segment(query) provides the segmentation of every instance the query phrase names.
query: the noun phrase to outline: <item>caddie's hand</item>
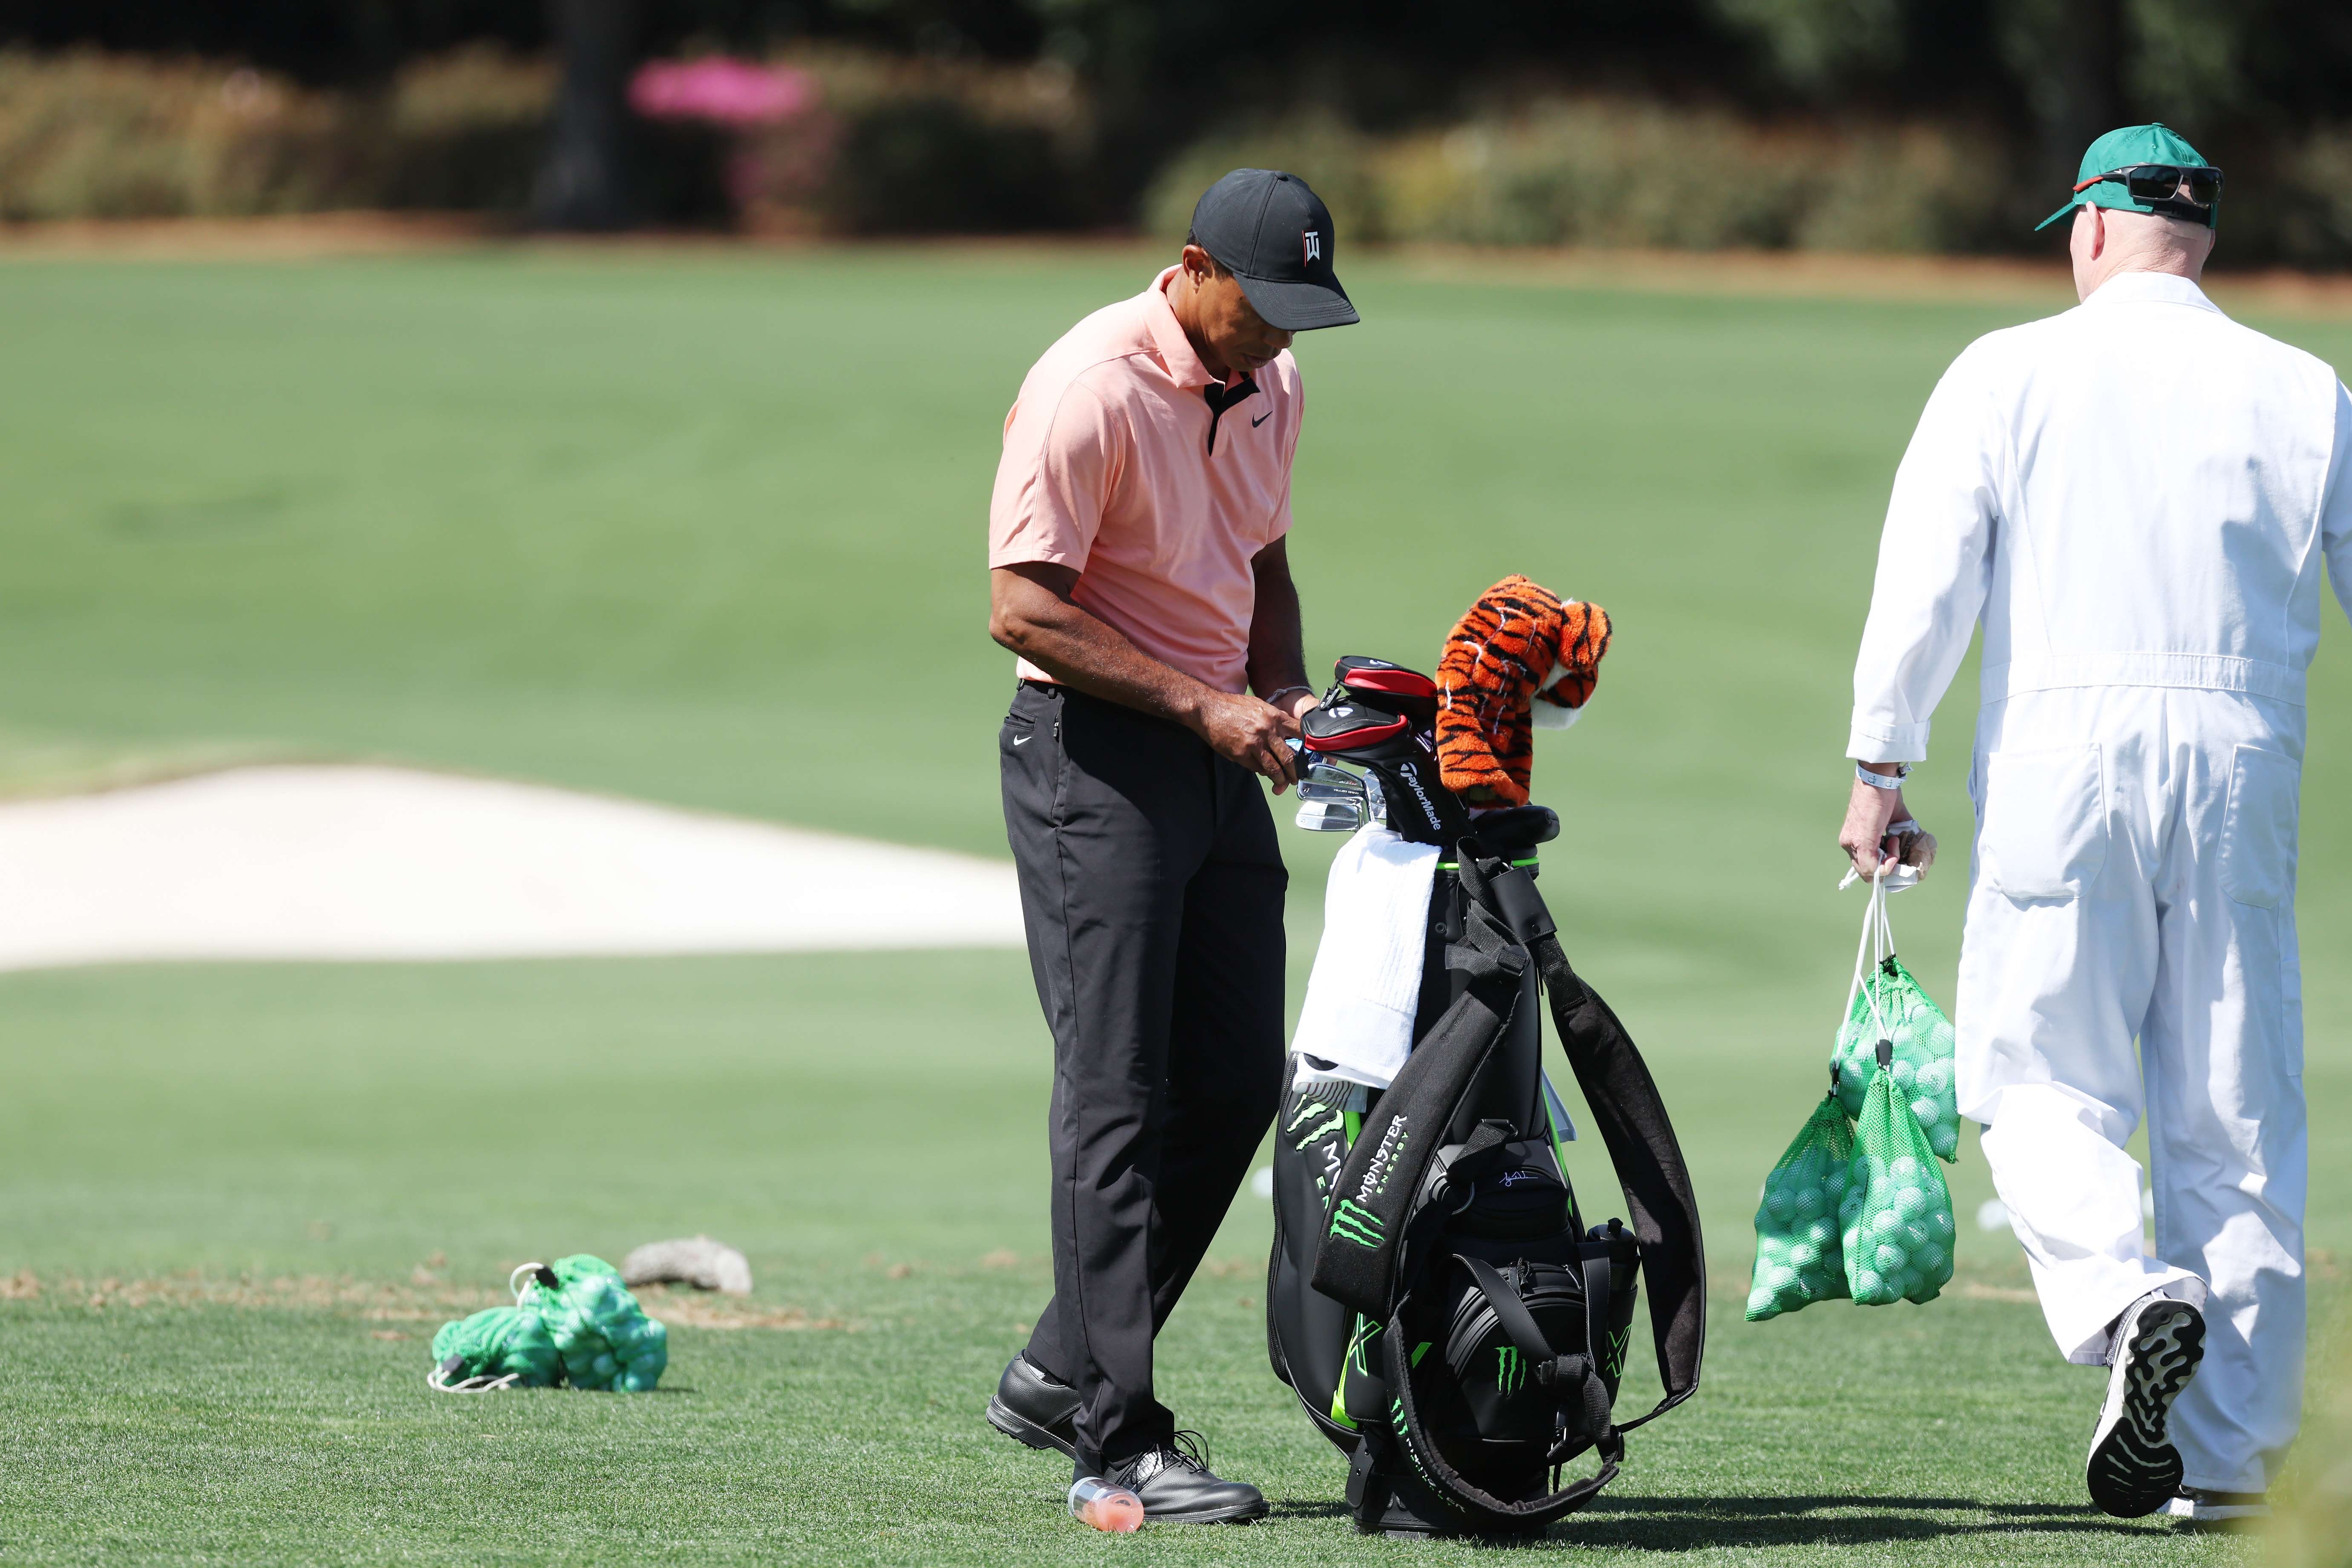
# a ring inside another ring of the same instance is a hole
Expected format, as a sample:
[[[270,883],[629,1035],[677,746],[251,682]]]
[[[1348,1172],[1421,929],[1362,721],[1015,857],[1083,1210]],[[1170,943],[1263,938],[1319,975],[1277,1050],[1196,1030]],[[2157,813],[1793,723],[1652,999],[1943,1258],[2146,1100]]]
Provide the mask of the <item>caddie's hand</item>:
[[[1839,836],[1839,846],[1849,854],[1857,875],[1874,880],[1898,864],[1899,847],[1888,831],[1889,823],[1910,816],[1903,805],[1900,789],[1881,789],[1855,779],[1851,786],[1849,805]]]
[[[1894,841],[1897,848],[1900,863],[1916,869],[1923,877],[1935,862],[1937,845],[1937,838],[1914,821],[1906,822],[1899,819],[1893,826]]]
[[[1298,735],[1297,723],[1292,716],[1249,695],[1210,693],[1202,702],[1194,727],[1215,752],[1272,780],[1277,796],[1297,779],[1298,761],[1284,739]]]

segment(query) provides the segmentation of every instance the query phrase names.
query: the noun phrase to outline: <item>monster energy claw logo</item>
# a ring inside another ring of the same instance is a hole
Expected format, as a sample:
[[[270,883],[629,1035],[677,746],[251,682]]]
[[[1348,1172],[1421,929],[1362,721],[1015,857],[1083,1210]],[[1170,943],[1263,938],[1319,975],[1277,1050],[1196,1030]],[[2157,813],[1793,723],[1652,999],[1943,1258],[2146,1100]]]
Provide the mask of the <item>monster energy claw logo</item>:
[[[1627,1328],[1612,1332],[1608,1336],[1607,1361],[1605,1366],[1607,1375],[1614,1379],[1622,1375],[1630,1342],[1630,1324]]]
[[[1344,1126],[1344,1115],[1338,1109],[1331,1109],[1327,1119],[1314,1125],[1295,1139],[1294,1148],[1303,1151],[1318,1139],[1331,1133],[1339,1131]],[[1294,1129],[1297,1124],[1294,1121]]]
[[[1515,1396],[1524,1385],[1526,1372],[1524,1360],[1516,1347],[1506,1345],[1497,1350],[1496,1386],[1498,1394],[1506,1397]]]
[[[1383,1226],[1380,1216],[1349,1199],[1341,1198],[1334,1215],[1329,1233],[1333,1237],[1371,1249],[1377,1249],[1381,1245]]]

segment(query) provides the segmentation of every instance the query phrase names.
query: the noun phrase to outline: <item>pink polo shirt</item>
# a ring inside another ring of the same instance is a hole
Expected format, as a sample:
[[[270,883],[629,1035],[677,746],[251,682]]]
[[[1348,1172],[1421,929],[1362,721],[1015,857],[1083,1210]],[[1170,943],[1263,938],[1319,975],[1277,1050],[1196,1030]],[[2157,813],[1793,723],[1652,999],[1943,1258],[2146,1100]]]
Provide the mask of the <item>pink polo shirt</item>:
[[[1290,470],[1301,423],[1302,397],[1297,365],[1286,350],[1255,374],[1256,392],[1229,404],[1214,424],[1202,390],[1213,382],[1187,340],[1165,296],[1173,267],[1139,295],[1097,310],[1070,329],[1032,368],[1007,418],[990,515],[990,567],[1045,561],[1079,569],[1075,600],[1150,654],[1221,691],[1243,692],[1255,596],[1253,557],[1289,529]],[[1052,679],[1023,659],[1022,677]]]

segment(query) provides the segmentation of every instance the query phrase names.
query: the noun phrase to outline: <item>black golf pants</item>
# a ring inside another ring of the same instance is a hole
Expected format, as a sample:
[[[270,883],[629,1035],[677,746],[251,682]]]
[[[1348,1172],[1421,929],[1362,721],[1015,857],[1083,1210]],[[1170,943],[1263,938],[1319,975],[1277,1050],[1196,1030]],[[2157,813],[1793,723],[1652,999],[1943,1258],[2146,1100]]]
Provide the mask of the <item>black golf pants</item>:
[[[1153,1343],[1217,1230],[1277,1107],[1283,1056],[1286,874],[1260,779],[1175,724],[1055,685],[1024,683],[1000,737],[1003,794],[1036,988],[1055,1046],[1050,1126],[1055,1297],[1038,1319],[1026,1354],[1041,1367],[1078,1389],[1076,1474],[1097,1474],[1172,1436],[1174,1420],[1153,1395]]]

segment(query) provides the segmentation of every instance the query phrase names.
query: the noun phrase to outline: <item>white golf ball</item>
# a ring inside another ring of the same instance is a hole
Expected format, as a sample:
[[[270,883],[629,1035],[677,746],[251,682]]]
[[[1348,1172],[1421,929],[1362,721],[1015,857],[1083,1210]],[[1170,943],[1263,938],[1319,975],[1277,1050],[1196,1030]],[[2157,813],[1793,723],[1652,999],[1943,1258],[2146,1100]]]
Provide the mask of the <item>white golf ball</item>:
[[[1958,1129],[1946,1123],[1930,1130],[1928,1134],[1929,1146],[1937,1156],[1949,1159],[1955,1153],[1958,1143]]]
[[[1939,1207],[1931,1211],[1927,1218],[1928,1228],[1937,1237],[1948,1240],[1953,1236],[1955,1228],[1954,1221],[1948,1208]]]
[[[1787,1256],[1789,1264],[1801,1272],[1811,1268],[1820,1260],[1820,1249],[1811,1243],[1800,1240],[1794,1243],[1789,1248]]]
[[[1776,1219],[1784,1220],[1790,1218],[1793,1207],[1790,1196],[1785,1190],[1774,1189],[1768,1192],[1764,1199],[1763,1206],[1767,1213]]]
[[[1890,1242],[1878,1245],[1871,1257],[1879,1273],[1891,1276],[1902,1270],[1908,1262],[1908,1256],[1903,1248]]]
[[[1897,1060],[1889,1071],[1892,1080],[1898,1088],[1908,1091],[1916,1080],[1916,1071],[1909,1062]]]
[[[1942,1061],[1933,1061],[1920,1068],[1916,1080],[1917,1088],[1925,1093],[1939,1095],[1951,1084],[1950,1070]]]
[[[1885,1282],[1875,1271],[1865,1268],[1853,1271],[1849,1281],[1854,1299],[1858,1301],[1869,1302],[1877,1298],[1883,1291]]]
[[[1890,1209],[1882,1209],[1869,1218],[1869,1229],[1873,1235],[1880,1237],[1891,1236],[1901,1228],[1903,1221],[1899,1215]]]
[[[1826,1206],[1824,1190],[1821,1184],[1813,1184],[1799,1189],[1793,1198],[1793,1211],[1797,1217],[1808,1217],[1822,1212]]]
[[[1748,1314],[1752,1317],[1769,1314],[1777,1312],[1778,1308],[1774,1292],[1760,1286],[1751,1292],[1747,1304]]]
[[[1949,1254],[1938,1245],[1929,1242],[1917,1249],[1915,1258],[1919,1266],[1930,1275],[1939,1274],[1947,1269],[1950,1262]]]

